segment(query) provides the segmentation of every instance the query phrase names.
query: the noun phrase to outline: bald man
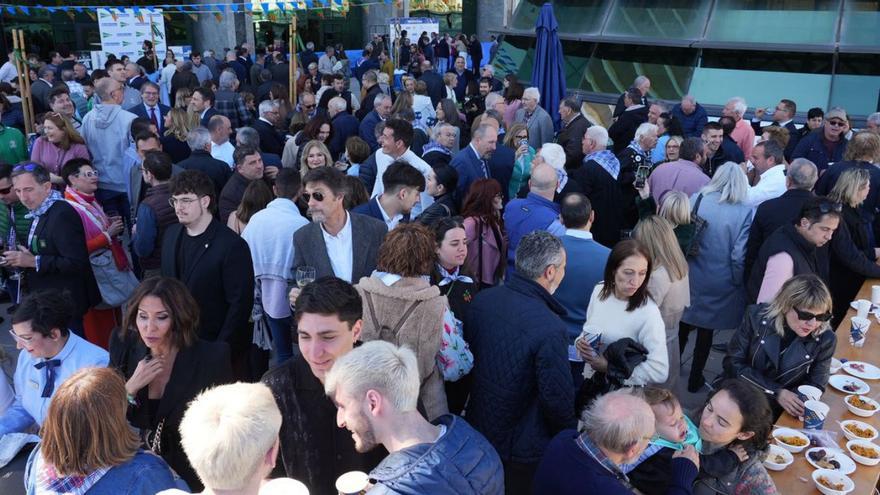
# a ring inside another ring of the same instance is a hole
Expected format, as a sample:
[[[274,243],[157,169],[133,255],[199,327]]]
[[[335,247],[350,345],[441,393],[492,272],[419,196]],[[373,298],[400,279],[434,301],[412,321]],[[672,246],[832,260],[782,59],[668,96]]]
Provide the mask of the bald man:
[[[552,166],[544,162],[537,156],[533,161],[531,177],[529,181],[529,193],[525,198],[511,200],[504,209],[504,222],[509,236],[508,253],[508,276],[514,269],[516,247],[523,236],[536,230],[546,230],[560,238],[566,231],[559,218],[560,210],[559,205],[552,201],[559,183],[556,171]]]

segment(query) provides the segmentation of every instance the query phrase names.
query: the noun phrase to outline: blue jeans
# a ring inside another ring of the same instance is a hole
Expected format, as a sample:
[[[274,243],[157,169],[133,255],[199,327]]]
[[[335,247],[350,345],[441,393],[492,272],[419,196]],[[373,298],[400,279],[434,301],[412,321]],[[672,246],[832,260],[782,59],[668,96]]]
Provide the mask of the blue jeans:
[[[267,319],[272,338],[272,342],[274,359],[274,365],[282,364],[292,357],[292,341],[291,318],[290,316],[278,319],[265,315]]]
[[[447,57],[438,57],[437,61],[438,65],[437,70],[438,68],[438,73],[442,75],[448,70],[449,64],[449,58]]]

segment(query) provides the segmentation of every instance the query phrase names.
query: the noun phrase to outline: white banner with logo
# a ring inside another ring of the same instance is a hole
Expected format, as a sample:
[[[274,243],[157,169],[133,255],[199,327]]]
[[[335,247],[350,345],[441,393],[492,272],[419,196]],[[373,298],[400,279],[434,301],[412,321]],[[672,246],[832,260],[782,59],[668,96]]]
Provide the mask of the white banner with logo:
[[[97,13],[102,45],[102,50],[105,54],[114,53],[119,59],[126,54],[133,62],[143,56],[143,41],[151,41],[160,61],[164,58],[166,47],[165,27],[161,9],[154,9],[150,11],[144,8],[132,9],[133,8],[118,9],[98,8]]]

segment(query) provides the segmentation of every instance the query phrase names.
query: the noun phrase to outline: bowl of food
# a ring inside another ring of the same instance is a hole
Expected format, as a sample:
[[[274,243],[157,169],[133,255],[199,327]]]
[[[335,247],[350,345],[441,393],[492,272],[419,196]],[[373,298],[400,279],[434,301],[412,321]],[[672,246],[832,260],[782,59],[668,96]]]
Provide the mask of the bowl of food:
[[[836,358],[832,357],[830,367],[830,374],[833,374],[838,372],[842,368],[843,364],[841,361]]]
[[[768,454],[763,463],[768,470],[781,471],[793,463],[794,459],[793,455],[788,451],[780,446],[771,444],[769,447]]]
[[[817,469],[811,475],[817,489],[822,493],[826,495],[844,495],[850,492],[854,489],[854,482],[847,476],[837,471],[825,469]]]
[[[808,436],[801,432],[790,428],[776,428],[772,434],[777,444],[784,449],[792,453],[799,453],[809,446],[810,442]]]
[[[868,466],[873,466],[880,463],[880,447],[871,442],[863,440],[851,440],[846,443],[846,447],[852,457],[855,461]]]
[[[840,422],[841,429],[848,440],[859,440],[872,441],[878,437],[878,432],[875,428],[868,424],[857,420],[846,420]]]
[[[870,417],[880,410],[880,405],[874,400],[865,396],[855,395],[847,395],[845,398],[845,404],[848,410],[854,414],[861,417]]]

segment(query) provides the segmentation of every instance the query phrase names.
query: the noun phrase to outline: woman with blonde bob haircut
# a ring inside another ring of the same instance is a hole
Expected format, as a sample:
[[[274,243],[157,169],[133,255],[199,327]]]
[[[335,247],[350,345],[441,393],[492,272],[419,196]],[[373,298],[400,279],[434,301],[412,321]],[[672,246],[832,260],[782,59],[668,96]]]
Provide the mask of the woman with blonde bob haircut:
[[[302,150],[300,162],[300,171],[303,178],[307,172],[313,169],[321,167],[331,167],[334,163],[328,148],[324,143],[318,140],[310,140],[304,146]]]
[[[113,494],[138,495],[152,495],[159,491],[183,486],[182,482],[161,458],[140,448],[138,436],[131,430],[126,421],[127,406],[124,381],[116,371],[108,368],[82,368],[61,384],[54,395],[41,431],[41,442],[30,456],[25,474],[26,493],[87,493],[91,495]],[[62,490],[64,486],[76,486],[77,492]]]
[[[674,388],[680,371],[680,355],[678,347],[678,336],[680,320],[685,308],[690,304],[690,288],[687,263],[682,253],[670,222],[659,216],[654,215],[641,220],[636,226],[633,232],[633,237],[641,242],[650,256],[653,268],[648,285],[648,292],[660,310],[666,332],[666,341],[669,363],[669,373],[662,387]]]
[[[153,452],[158,454],[195,490],[201,490],[201,483],[187,460],[180,443],[179,425],[188,402],[204,389],[233,381],[229,345],[224,342],[210,342],[199,339],[196,333],[199,319],[199,307],[184,284],[176,279],[165,277],[152,277],[142,282],[130,297],[122,326],[110,336],[110,366],[118,369],[126,379],[125,387],[129,404],[128,417],[130,424],[140,430],[142,440]]]
[[[829,331],[832,314],[832,301],[830,293],[822,280],[813,274],[794,276],[786,282],[771,302],[750,306],[738,330],[731,339],[724,362],[724,377],[743,379],[765,392],[777,416],[784,410],[796,417],[803,417],[804,405],[795,392],[800,385],[810,385],[824,390],[828,382],[830,363],[836,347],[837,338],[833,331]]]

